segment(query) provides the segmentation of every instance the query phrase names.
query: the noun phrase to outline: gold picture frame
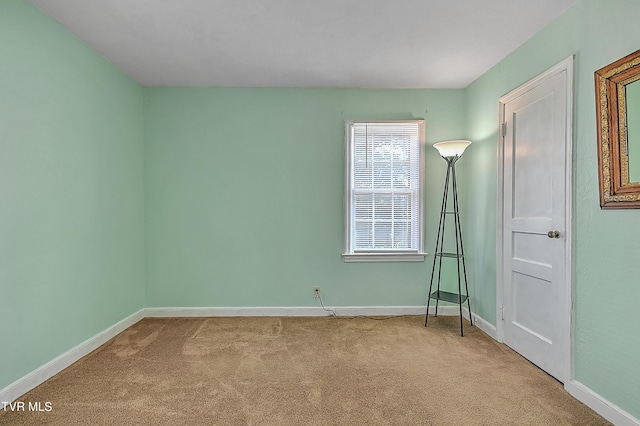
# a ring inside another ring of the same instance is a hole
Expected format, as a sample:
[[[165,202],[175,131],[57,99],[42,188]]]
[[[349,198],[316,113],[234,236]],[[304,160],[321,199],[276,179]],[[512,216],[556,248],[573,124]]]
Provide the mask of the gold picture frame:
[[[600,202],[601,209],[640,208],[640,182],[630,182],[629,175],[628,140],[627,127],[628,113],[626,105],[626,86],[640,79],[640,49],[600,69],[595,72],[596,106]]]

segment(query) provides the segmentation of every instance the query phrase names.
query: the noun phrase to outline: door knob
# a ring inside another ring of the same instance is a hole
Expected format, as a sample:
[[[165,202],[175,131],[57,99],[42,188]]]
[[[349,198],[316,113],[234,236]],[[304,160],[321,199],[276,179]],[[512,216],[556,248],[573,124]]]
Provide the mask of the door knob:
[[[554,238],[556,239],[560,237],[560,232],[557,230],[551,230],[553,231],[549,231],[547,235],[550,238]]]

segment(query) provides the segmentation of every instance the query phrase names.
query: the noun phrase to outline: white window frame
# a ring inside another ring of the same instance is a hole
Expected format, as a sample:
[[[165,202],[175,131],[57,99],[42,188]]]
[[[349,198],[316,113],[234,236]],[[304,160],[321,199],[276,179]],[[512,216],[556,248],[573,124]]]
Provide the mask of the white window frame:
[[[415,262],[424,261],[426,254],[424,250],[424,191],[425,169],[425,120],[386,120],[372,121],[345,121],[345,185],[344,202],[345,212],[344,237],[345,245],[343,256],[344,262]],[[367,123],[383,124],[388,123],[417,123],[419,128],[419,166],[418,213],[413,225],[418,227],[418,236],[417,247],[413,250],[397,250],[389,249],[385,250],[355,251],[352,244],[354,215],[355,217],[353,198],[354,200],[353,175],[354,160],[353,125],[358,124],[365,124]]]

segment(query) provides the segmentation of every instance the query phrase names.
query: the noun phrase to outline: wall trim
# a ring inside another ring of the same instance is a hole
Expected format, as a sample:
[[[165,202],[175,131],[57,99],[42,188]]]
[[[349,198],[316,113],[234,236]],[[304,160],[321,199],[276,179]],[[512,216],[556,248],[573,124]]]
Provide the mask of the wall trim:
[[[425,312],[425,306],[385,306],[363,307],[359,306],[343,307],[326,307],[326,311],[321,306],[313,307],[300,306],[298,307],[176,307],[144,308],[144,317],[223,317],[254,316],[307,316],[311,317],[320,316],[330,316],[330,311],[335,312],[337,316],[374,315],[378,316],[395,315],[423,315]],[[446,313],[442,310],[442,315],[451,315]]]
[[[601,396],[590,389],[583,384],[575,380],[569,380],[565,385],[565,389],[568,393],[612,423],[618,426],[640,426],[640,419],[636,418],[619,407]]]
[[[473,315],[474,321],[474,326],[475,326],[486,334],[494,340],[498,341],[497,336],[497,328],[492,324],[483,318],[478,315],[474,313]],[[463,316],[468,319],[468,311],[463,309]]]
[[[144,318],[143,310],[140,310],[127,317],[90,338],[31,372],[0,390],[0,402],[12,402],[29,391],[36,387],[90,353],[120,333]]]
[[[327,307],[325,311],[322,307],[311,307],[301,306],[299,307],[156,307],[143,309],[144,317],[154,318],[173,317],[209,317],[280,316],[306,316],[310,317],[321,316],[330,316],[332,310],[338,316],[355,316],[359,315],[372,316],[417,315],[425,315],[425,306],[349,306]],[[474,313],[474,324],[491,337],[495,339],[496,327]],[[451,305],[445,305],[438,308],[438,314],[445,316],[459,316],[459,307]],[[469,319],[468,310],[463,308],[463,318]],[[429,312],[431,316],[435,313],[435,306],[431,305]]]

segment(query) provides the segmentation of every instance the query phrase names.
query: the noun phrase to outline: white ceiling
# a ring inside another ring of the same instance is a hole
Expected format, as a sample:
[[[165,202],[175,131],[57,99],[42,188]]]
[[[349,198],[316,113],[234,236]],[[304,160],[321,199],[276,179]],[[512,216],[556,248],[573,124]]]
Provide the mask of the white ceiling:
[[[464,88],[571,6],[576,0],[180,0],[29,0],[58,21],[142,85],[189,86],[381,88]]]

